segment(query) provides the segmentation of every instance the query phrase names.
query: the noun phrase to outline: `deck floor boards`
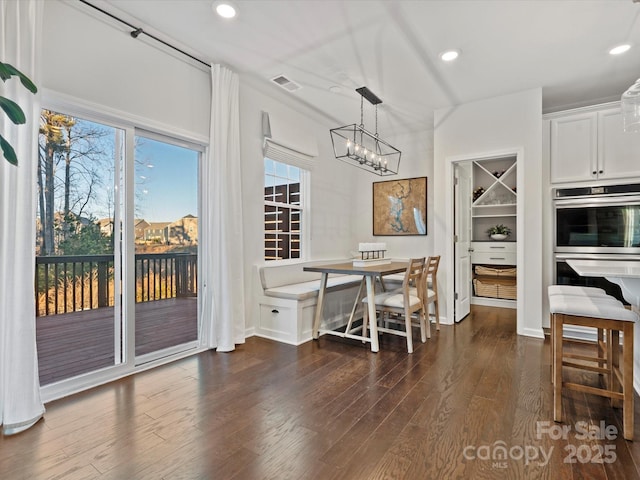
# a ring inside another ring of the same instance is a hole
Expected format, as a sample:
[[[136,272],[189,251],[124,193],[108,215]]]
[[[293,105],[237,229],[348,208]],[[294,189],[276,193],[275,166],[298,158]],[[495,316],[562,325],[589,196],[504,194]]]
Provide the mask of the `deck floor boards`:
[[[36,334],[41,385],[45,385],[115,364],[114,313],[113,306],[70,313],[36,317]],[[197,301],[195,297],[158,300],[136,304],[136,355],[141,355],[191,341],[197,340]]]

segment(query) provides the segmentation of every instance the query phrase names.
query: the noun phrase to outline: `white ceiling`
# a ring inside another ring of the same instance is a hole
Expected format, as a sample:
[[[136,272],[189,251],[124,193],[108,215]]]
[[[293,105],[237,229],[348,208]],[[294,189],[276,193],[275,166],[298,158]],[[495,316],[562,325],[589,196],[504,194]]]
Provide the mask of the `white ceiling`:
[[[212,0],[89,0],[209,62],[226,64],[241,73],[253,75],[266,81],[282,73],[303,87],[291,94],[341,124],[359,122],[361,100],[354,88],[366,85],[385,102],[379,108],[379,130],[382,136],[390,131],[417,131],[433,128],[433,110],[445,107],[542,86],[544,112],[615,100],[640,76],[640,4],[629,0],[317,0],[233,0],[239,15],[233,20],[222,20],[212,9]],[[439,53],[450,48],[461,49],[461,57],[447,65],[439,59]],[[608,54],[610,47],[628,41],[635,46],[625,54],[615,57]],[[374,110],[365,102],[365,124],[370,129]],[[331,86],[340,86],[338,94],[329,91]]]

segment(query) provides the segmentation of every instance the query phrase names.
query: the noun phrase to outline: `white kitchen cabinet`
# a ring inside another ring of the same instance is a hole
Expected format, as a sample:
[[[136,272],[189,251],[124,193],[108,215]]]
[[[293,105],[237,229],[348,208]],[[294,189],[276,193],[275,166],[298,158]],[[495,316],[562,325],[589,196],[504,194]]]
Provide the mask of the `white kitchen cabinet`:
[[[517,264],[516,259],[516,242],[506,242],[495,241],[491,242],[471,242],[471,264],[508,265],[514,266]]]
[[[561,183],[585,180],[595,178],[597,174],[597,115],[593,112],[584,112],[551,119],[551,183]]]
[[[619,106],[609,104],[605,107],[596,107],[563,114],[553,114],[550,119],[551,166],[550,173],[551,182],[555,184],[598,180],[629,179],[640,179],[640,134],[624,133],[622,127],[622,116]]]
[[[627,179],[633,177],[640,177],[640,133],[636,132],[625,133],[623,129],[622,114],[619,107],[598,112],[598,127],[599,179]]]

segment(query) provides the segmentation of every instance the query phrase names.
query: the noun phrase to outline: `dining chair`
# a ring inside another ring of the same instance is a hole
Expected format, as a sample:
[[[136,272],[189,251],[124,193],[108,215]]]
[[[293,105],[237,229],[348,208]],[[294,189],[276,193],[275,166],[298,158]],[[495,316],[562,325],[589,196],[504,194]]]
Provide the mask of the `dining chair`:
[[[426,293],[423,298],[425,302],[424,310],[426,318],[429,319],[430,316],[429,307],[432,303],[434,306],[434,313],[436,326],[436,330],[440,330],[438,294],[437,277],[437,273],[441,256],[429,256],[425,265],[425,280],[424,284],[426,287]]]
[[[425,301],[424,297],[426,290],[425,263],[425,257],[410,260],[400,289],[393,291],[380,293],[375,295],[376,312],[380,312],[381,318],[386,314],[394,314],[398,317],[402,316],[404,320],[404,331],[387,327],[378,327],[379,332],[392,334],[406,337],[408,353],[413,353],[412,326],[412,315],[416,313],[421,333],[421,340],[423,344],[430,335],[430,330],[425,317]],[[368,310],[366,306],[369,298],[365,298],[361,301],[366,305],[363,311],[363,336],[366,336],[368,324]],[[377,322],[378,318],[373,318],[371,322]]]

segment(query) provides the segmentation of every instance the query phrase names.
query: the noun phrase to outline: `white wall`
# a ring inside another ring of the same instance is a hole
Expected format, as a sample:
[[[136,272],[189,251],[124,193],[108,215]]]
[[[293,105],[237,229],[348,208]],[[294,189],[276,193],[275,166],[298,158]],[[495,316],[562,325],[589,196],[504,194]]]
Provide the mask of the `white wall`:
[[[519,187],[518,192],[518,310],[517,333],[542,338],[542,212],[542,89],[533,89],[522,92],[479,101],[435,112],[434,121],[434,177],[439,180],[434,186],[434,213],[435,249],[444,253],[439,274],[439,282],[446,289],[446,302],[441,302],[441,316],[446,316],[448,324],[453,321],[453,252],[452,161],[464,158],[472,158],[490,153],[508,150],[521,153],[518,166]]]
[[[357,169],[357,194],[353,201],[357,214],[354,219],[354,248],[360,242],[385,242],[387,246],[387,256],[394,258],[406,258],[426,256],[440,253],[434,250],[434,228],[433,205],[434,180],[433,173],[433,132],[428,130],[423,132],[410,132],[402,135],[388,136],[380,132],[382,138],[402,152],[399,174],[395,176],[387,176],[383,177]],[[372,186],[374,182],[419,177],[427,176],[427,235],[395,236],[373,236]]]
[[[329,129],[336,126],[330,121],[297,100],[295,96],[265,82],[249,76],[242,76],[240,86],[240,120],[243,193],[245,280],[247,297],[246,312],[253,318],[247,318],[247,329],[255,325],[255,317],[252,313],[253,292],[252,288],[253,266],[264,262],[263,222],[264,218],[263,204],[264,198],[263,138],[261,127],[261,111],[266,111],[275,119],[289,123],[316,140],[319,154],[311,171],[311,237],[308,257],[312,259],[325,259],[346,258],[354,247],[354,219],[356,215],[352,207],[356,189],[355,179],[361,171],[335,159],[331,144]]]
[[[144,35],[135,40],[129,35],[130,29],[123,28],[115,21],[76,2],[46,1],[44,10],[41,81],[44,88],[101,106],[103,110],[125,112],[132,117],[138,117],[145,125],[174,135],[208,142],[210,114],[210,69],[182,57],[179,58],[156,47]]]

